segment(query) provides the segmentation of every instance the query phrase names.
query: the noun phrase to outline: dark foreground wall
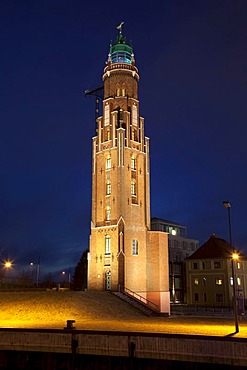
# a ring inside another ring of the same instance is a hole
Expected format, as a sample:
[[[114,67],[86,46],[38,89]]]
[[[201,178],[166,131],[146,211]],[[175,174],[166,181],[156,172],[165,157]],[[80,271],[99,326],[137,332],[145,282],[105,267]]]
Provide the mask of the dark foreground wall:
[[[119,357],[103,356],[78,355],[56,353],[36,352],[4,351],[0,351],[0,370],[19,370],[23,369],[32,370],[100,370],[179,370],[212,370],[212,365],[208,364],[176,361],[172,361],[149,359]],[[214,370],[246,370],[246,367],[242,366],[220,365],[213,365]]]
[[[192,335],[173,335],[152,333],[96,331],[85,331],[65,328],[65,330],[19,329],[0,329],[0,369],[38,369],[47,370],[66,369],[71,370],[90,369],[129,369],[140,369],[144,370],[163,369],[169,370],[178,369],[184,370],[189,369],[211,370],[212,366],[216,369],[247,369],[247,338],[221,337],[196,336]]]

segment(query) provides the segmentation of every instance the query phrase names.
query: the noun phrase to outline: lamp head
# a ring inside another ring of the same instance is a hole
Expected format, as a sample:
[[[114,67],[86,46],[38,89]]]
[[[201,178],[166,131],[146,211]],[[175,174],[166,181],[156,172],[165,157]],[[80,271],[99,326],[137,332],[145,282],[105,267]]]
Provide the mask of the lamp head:
[[[231,205],[229,201],[223,201],[223,204],[225,208],[231,208]]]

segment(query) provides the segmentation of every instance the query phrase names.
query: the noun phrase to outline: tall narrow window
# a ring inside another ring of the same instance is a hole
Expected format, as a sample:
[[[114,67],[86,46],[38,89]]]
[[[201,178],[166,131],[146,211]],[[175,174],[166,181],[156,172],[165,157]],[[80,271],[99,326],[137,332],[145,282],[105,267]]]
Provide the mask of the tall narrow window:
[[[112,156],[108,155],[106,161],[106,169],[110,169],[111,167],[111,157]]]
[[[136,169],[136,161],[135,157],[132,156],[131,159],[131,169],[134,170]]]
[[[107,206],[106,209],[106,220],[109,221],[110,221],[111,217],[111,210],[110,206]]]
[[[110,237],[111,236],[107,235],[105,237],[105,254],[110,254]]]
[[[109,105],[107,104],[105,105],[104,116],[104,123],[105,127],[107,125],[109,125],[110,121],[110,112]]]
[[[137,125],[137,107],[138,106],[134,105],[132,107],[132,124]]]
[[[138,255],[138,242],[135,238],[132,242],[132,255]]]
[[[137,141],[137,130],[136,129],[132,129],[131,134],[131,138],[133,141]]]
[[[106,188],[106,195],[110,195],[111,193],[111,181],[107,181]]]
[[[131,195],[134,196],[136,195],[136,183],[133,179],[131,182]]]

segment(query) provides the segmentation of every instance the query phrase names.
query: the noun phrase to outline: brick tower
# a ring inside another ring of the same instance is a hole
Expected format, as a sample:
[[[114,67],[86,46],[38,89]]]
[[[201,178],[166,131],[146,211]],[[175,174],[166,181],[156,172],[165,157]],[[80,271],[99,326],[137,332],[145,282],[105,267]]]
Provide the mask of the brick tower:
[[[168,251],[167,234],[159,232],[150,231],[150,177],[149,154],[149,140],[144,134],[144,120],[139,114],[138,87],[139,76],[135,62],[132,47],[126,43],[126,39],[123,35],[121,22],[118,36],[115,43],[110,46],[107,65],[104,70],[103,78],[104,86],[104,95],[102,111],[102,116],[97,119],[97,135],[93,138],[92,161],[92,217],[91,226],[90,249],[88,256],[88,290],[118,290],[120,286],[126,288],[159,305],[161,311],[169,312]]]

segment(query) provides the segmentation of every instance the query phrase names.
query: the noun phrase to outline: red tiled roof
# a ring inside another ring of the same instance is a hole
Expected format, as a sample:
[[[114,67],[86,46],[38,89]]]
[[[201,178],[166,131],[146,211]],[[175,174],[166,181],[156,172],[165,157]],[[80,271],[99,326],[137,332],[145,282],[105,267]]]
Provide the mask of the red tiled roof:
[[[232,247],[226,240],[219,238],[214,235],[212,235],[207,241],[190,256],[186,259],[195,259],[216,258],[231,258],[231,256],[233,252],[233,248]],[[242,252],[238,254],[242,257],[247,258]]]

